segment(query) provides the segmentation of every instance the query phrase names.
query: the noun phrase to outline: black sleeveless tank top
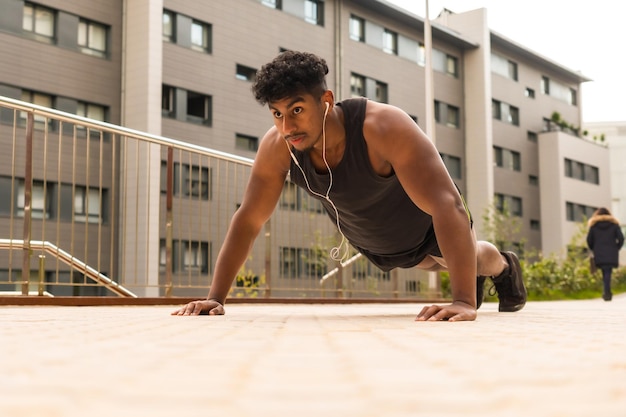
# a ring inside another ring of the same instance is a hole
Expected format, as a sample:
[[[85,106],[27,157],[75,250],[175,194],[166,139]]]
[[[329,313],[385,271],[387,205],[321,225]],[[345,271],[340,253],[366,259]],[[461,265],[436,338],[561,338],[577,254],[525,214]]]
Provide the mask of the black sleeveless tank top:
[[[335,205],[339,214],[339,223],[342,231],[352,246],[364,255],[382,270],[387,271],[397,267],[409,268],[416,265],[428,254],[441,255],[438,248],[431,217],[418,208],[410,199],[394,174],[389,177],[382,177],[375,173],[371,165],[367,151],[367,145],[363,136],[363,125],[367,100],[363,98],[346,99],[336,104],[343,109],[346,138],[345,151],[342,159],[336,167],[332,169],[333,183],[329,196]],[[317,173],[307,152],[296,151],[294,148],[293,152],[308,179],[311,189],[325,196],[329,183],[329,173]],[[291,181],[300,186],[310,194],[300,170],[292,159],[290,173]],[[333,222],[337,221],[334,209],[328,201],[311,194],[320,200]]]

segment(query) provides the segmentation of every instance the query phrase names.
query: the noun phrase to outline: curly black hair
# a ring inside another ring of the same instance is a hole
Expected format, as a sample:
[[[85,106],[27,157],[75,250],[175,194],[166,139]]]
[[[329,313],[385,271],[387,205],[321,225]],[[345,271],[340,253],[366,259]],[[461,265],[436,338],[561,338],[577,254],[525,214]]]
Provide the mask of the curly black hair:
[[[285,51],[279,55],[272,61],[264,65],[257,71],[255,81],[252,87],[252,91],[257,101],[262,105],[275,101],[305,93],[311,94],[319,99],[327,88],[325,78],[329,71],[325,60],[311,53],[291,51]]]

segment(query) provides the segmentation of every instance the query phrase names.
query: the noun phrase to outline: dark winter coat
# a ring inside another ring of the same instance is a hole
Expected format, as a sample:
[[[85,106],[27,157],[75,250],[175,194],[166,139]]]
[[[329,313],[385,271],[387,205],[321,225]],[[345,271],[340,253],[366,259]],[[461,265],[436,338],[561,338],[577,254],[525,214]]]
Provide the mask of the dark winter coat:
[[[601,266],[608,266],[617,267],[619,264],[619,250],[622,246],[624,242],[624,236],[622,232],[617,219],[610,215],[595,215],[590,218],[588,223],[589,229],[586,240],[588,246],[592,251],[594,255],[596,265]]]

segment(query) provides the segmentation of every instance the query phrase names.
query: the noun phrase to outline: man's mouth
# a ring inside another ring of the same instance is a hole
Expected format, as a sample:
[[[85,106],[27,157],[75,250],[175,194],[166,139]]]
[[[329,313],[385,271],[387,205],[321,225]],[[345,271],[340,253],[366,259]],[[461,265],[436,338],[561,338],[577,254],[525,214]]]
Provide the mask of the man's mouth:
[[[290,135],[287,137],[286,138],[288,141],[294,145],[296,145],[303,141],[305,137],[305,135],[301,134],[297,134],[295,135]]]

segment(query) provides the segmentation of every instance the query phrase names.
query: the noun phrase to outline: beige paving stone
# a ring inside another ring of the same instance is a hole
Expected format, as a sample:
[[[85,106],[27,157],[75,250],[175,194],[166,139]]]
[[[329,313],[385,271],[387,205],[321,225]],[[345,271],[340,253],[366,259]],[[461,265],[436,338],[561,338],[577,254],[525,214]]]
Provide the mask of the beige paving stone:
[[[228,304],[226,317],[170,317],[171,307],[0,307],[0,416],[14,417],[31,416],[228,416],[474,416],[626,416],[626,296],[616,296],[610,304],[599,300],[556,302],[531,302],[519,313],[498,313],[496,303],[485,303],[474,323],[414,322],[420,304],[291,305]]]

